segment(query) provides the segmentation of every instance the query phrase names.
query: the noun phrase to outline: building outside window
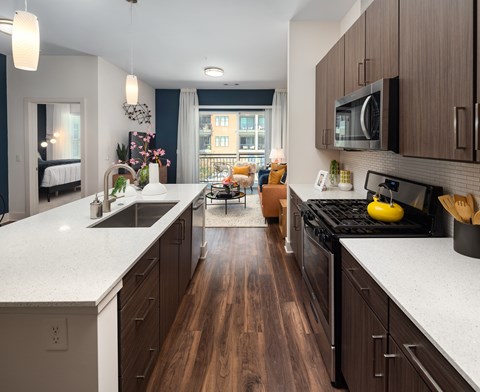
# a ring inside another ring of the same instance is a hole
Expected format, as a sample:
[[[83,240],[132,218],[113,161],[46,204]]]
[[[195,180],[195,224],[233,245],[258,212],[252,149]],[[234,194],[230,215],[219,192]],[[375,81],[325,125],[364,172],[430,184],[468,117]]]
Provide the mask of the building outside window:
[[[227,116],[216,116],[215,119],[215,125],[217,126],[228,127],[229,125],[229,117]]]
[[[216,136],[215,139],[215,146],[218,147],[228,147],[229,145],[229,137],[227,136]]]

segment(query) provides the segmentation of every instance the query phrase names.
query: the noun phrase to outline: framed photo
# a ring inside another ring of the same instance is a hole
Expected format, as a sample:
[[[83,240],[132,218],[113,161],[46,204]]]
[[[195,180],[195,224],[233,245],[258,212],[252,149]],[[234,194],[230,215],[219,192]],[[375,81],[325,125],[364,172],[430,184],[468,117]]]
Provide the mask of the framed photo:
[[[317,190],[322,191],[326,189],[326,186],[325,186],[327,178],[328,178],[328,172],[323,170],[320,170],[317,175],[314,185],[314,189],[315,187]]]

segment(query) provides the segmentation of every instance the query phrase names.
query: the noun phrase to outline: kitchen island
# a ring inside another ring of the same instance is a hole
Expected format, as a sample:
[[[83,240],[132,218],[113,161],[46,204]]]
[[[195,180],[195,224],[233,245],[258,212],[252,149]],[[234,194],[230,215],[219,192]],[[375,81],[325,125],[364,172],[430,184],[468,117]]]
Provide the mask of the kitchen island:
[[[23,391],[38,390],[61,391],[118,391],[118,334],[117,295],[122,287],[122,279],[161,237],[203,191],[205,186],[198,184],[167,184],[167,194],[144,197],[138,191],[137,196],[119,199],[112,205],[112,212],[103,215],[103,220],[135,202],[162,202],[177,203],[166,214],[150,227],[140,228],[90,228],[100,220],[89,219],[91,196],[1,228],[0,233],[0,377],[2,390]],[[59,325],[66,330],[60,337],[60,346],[52,347],[52,325]]]
[[[453,250],[453,238],[394,239],[378,238],[376,239],[342,239],[341,243],[345,248],[382,289],[390,299],[421,332],[470,385],[475,391],[480,391],[480,260],[460,255]]]

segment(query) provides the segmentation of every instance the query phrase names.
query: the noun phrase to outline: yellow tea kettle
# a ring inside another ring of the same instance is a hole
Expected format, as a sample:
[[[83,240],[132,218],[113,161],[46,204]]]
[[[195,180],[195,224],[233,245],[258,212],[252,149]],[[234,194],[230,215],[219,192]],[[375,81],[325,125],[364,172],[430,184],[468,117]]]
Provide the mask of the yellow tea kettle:
[[[393,202],[393,196],[392,191],[384,182],[379,185],[379,191],[373,197],[373,201],[369,203],[367,207],[367,211],[370,217],[377,220],[385,222],[396,222],[401,220],[404,215],[404,211],[402,207],[398,204]],[[381,187],[388,189],[390,193],[390,202],[388,203],[380,201],[380,189]]]

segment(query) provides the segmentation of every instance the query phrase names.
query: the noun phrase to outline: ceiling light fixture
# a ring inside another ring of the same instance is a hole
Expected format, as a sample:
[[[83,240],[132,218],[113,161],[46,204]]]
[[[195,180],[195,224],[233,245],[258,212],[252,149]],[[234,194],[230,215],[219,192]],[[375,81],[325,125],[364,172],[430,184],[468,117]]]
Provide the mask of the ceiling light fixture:
[[[223,76],[224,72],[225,71],[221,68],[217,67],[205,67],[204,70],[205,75],[212,77],[219,77]]]
[[[4,33],[8,35],[12,35],[13,21],[13,20],[5,18],[0,18],[0,32]]]
[[[131,43],[130,41],[131,51],[131,64],[130,74],[126,78],[126,83],[125,87],[126,93],[126,100],[127,104],[132,105],[138,105],[138,82],[137,78],[133,73],[133,40],[132,31],[130,33]],[[131,31],[133,28],[133,4],[137,3],[137,0],[125,0],[130,3],[130,19]]]
[[[16,11],[13,21],[12,32],[12,51],[14,64],[15,68],[30,71],[36,71],[38,66],[40,45],[40,37],[38,19],[34,14],[27,12],[27,1],[25,0],[25,11]]]

